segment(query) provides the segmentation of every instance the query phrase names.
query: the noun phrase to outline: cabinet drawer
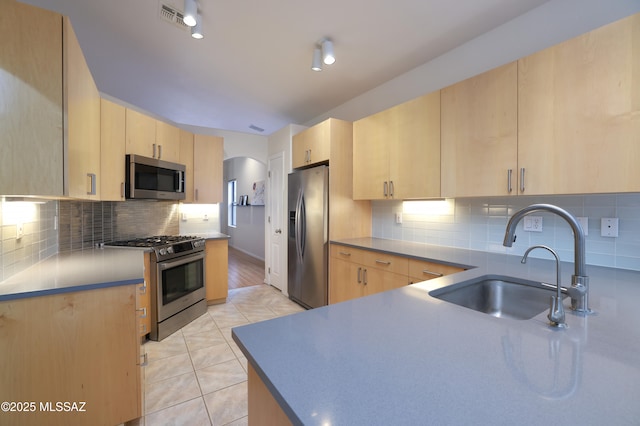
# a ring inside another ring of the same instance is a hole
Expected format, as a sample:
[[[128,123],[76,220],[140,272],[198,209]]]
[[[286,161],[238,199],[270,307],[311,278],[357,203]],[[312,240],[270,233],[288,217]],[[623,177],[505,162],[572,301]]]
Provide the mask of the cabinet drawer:
[[[365,250],[362,254],[361,263],[366,266],[372,268],[391,272],[403,275],[408,275],[408,258],[384,253]]]
[[[440,277],[446,275],[466,270],[464,268],[433,262],[419,260],[413,259],[409,259],[409,276],[411,282],[418,282]]]
[[[341,259],[350,262],[363,264],[363,256],[366,250],[357,249],[352,247],[332,244],[330,247],[330,256],[334,258]]]

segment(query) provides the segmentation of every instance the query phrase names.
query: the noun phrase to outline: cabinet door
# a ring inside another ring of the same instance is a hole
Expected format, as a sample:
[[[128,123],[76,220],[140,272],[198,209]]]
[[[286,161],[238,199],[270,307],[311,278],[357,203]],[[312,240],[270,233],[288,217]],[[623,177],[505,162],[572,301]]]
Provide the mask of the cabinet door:
[[[518,79],[519,140],[518,151],[518,165],[525,170],[524,194],[556,194],[630,192],[640,191],[640,139],[640,96],[637,91],[640,86],[640,15],[634,15],[519,60]]]
[[[228,242],[225,238],[224,240],[206,240],[206,298],[208,304],[221,303],[225,303],[228,293]]]
[[[212,204],[222,202],[223,180],[222,176],[223,168],[223,138],[215,136],[194,135],[194,202],[200,203]]]
[[[194,137],[193,133],[180,129],[180,150],[179,163],[185,165],[186,169],[185,176],[185,196],[184,203],[190,203],[194,201]]]
[[[363,281],[364,295],[370,295],[402,287],[408,285],[408,278],[406,274],[398,274],[373,268],[365,268],[363,272]]]
[[[63,161],[63,110],[62,15],[15,1],[3,1],[0,6],[0,69],[2,73],[0,80],[0,168],[0,193],[4,195],[47,195],[64,196]]]
[[[292,141],[292,167],[295,168],[309,165],[329,160],[331,137],[331,120],[326,120],[293,136]]]
[[[329,303],[332,304],[364,296],[363,274],[364,266],[359,264],[350,262],[346,260],[338,258],[331,258],[330,265]]]
[[[5,401],[34,401],[38,404],[53,401],[86,402],[86,412],[61,411],[49,410],[30,412],[2,413],[2,423],[14,425],[112,425],[124,423],[142,415],[140,400],[141,393],[140,340],[137,333],[135,313],[135,284],[0,302],[0,316],[2,320],[1,347],[15,350],[4,350],[0,371],[0,400]]]
[[[180,130],[176,127],[161,121],[156,121],[156,137],[157,153],[156,158],[171,162],[178,162],[180,155]]]
[[[440,92],[438,91],[401,104],[393,108],[395,128],[389,153],[389,163],[390,197],[396,199],[414,199],[440,197]]]
[[[156,120],[146,115],[127,108],[126,113],[126,153],[139,155],[154,158],[157,156],[156,134]]]
[[[63,46],[65,68],[66,94],[68,166],[68,196],[75,198],[100,200],[100,165],[100,96],[72,27],[69,18],[64,17]]]
[[[448,87],[441,90],[441,153],[442,197],[452,197],[506,195],[517,193],[515,177],[517,173],[517,63],[513,62]],[[508,179],[510,169],[513,174],[511,181],[511,192]]]
[[[101,181],[100,185],[101,191],[100,199],[104,201],[124,201],[124,195],[125,163],[125,132],[126,108],[105,99],[101,99],[100,139]]]
[[[397,115],[394,110],[390,109],[364,118],[353,123],[353,200],[372,200],[389,198],[389,141],[392,136],[392,132],[395,127]]]

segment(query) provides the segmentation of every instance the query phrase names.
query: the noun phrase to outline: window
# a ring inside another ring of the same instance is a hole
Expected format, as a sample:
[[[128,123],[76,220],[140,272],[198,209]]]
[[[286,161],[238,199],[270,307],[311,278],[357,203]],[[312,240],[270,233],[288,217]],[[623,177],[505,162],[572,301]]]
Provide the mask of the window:
[[[227,193],[228,207],[228,226],[236,227],[236,220],[237,198],[237,180],[229,180],[228,183]]]

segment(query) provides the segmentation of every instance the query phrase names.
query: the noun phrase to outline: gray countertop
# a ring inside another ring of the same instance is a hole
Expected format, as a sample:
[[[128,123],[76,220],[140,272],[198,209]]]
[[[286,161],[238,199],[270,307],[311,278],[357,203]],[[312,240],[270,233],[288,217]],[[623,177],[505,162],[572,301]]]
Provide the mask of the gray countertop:
[[[590,282],[590,305],[597,313],[586,317],[572,313],[566,299],[568,329],[558,330],[548,326],[545,312],[529,320],[497,318],[433,298],[428,291],[487,274],[500,274],[555,283],[555,263],[547,260],[531,259],[523,266],[520,257],[394,241],[365,238],[338,242],[348,245],[473,267],[467,271],[362,298],[233,329],[233,336],[251,364],[294,424],[370,425],[408,424],[542,424],[549,423],[637,425],[640,415],[640,272],[587,266]],[[569,285],[574,264],[563,264],[562,285]]]
[[[204,238],[208,240],[211,240],[230,239],[230,236],[219,232],[207,232],[205,233],[191,233],[187,234],[187,235],[199,237]]]
[[[0,301],[24,298],[122,285],[134,284],[143,282],[143,276],[144,262],[143,257],[144,249],[106,247],[101,249],[93,249],[60,253],[45,260],[5,280],[0,283]]]

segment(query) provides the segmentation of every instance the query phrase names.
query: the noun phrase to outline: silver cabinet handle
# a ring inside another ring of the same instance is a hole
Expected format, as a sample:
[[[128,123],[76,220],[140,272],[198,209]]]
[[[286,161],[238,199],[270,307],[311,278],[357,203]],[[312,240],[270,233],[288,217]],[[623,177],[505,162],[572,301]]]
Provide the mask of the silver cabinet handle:
[[[158,159],[160,159],[162,155],[162,146],[160,145],[158,145]]]
[[[389,181],[389,183],[390,195],[388,196],[393,197],[394,195],[394,186],[393,181]]]
[[[96,174],[92,173],[87,173],[87,176],[90,180],[90,189],[87,193],[87,195],[96,195]]]
[[[508,177],[507,175],[508,181],[508,185],[507,190],[508,188],[508,193],[511,193],[512,191],[512,169],[508,169]]]
[[[358,269],[357,276],[357,281],[359,285],[362,281],[361,280],[361,273],[362,269],[360,266]]]
[[[139,288],[139,294],[146,294],[147,287],[146,282],[141,286]]]
[[[345,256],[351,256],[351,253],[342,251],[340,251],[339,254]]]
[[[282,232],[282,230],[280,229],[276,229],[274,232],[277,234],[281,234]]]
[[[146,318],[147,316],[147,308],[145,307],[140,308],[136,309],[137,312],[142,312],[139,318]]]
[[[386,180],[383,185],[383,193],[384,197],[387,197],[388,195],[388,183]]]
[[[364,269],[363,272],[363,284],[366,285],[368,284],[367,273],[367,269]]]
[[[142,358],[143,361],[140,364],[141,367],[144,367],[148,365],[148,356],[146,352],[144,354],[139,357]]]
[[[524,192],[525,190],[525,169],[523,166],[520,171],[520,188],[521,192]]]
[[[376,259],[375,262],[379,264],[390,265],[391,265],[391,262],[389,261],[380,260]]]
[[[444,276],[444,274],[427,270],[426,269],[422,271],[423,274],[434,275],[432,276],[440,277]]]
[[[154,144],[156,143],[152,144],[152,150],[153,150],[152,154],[152,158],[156,158],[156,144]]]

